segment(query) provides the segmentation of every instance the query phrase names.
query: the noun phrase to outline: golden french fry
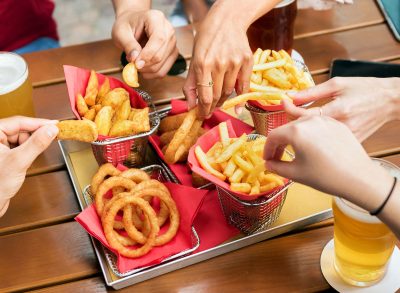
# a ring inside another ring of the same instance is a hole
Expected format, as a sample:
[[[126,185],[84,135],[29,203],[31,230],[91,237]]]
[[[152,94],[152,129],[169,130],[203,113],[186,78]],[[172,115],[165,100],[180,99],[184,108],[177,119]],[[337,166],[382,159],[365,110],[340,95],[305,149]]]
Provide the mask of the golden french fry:
[[[107,136],[109,132],[112,124],[112,122],[113,110],[111,106],[105,106],[98,112],[95,118],[95,122],[97,126],[98,132],[101,135]]]
[[[264,185],[261,185],[260,188],[260,192],[262,193],[267,192],[273,189],[278,186],[275,182],[271,182]]]
[[[123,79],[126,84],[131,87],[139,87],[138,78],[138,74],[137,69],[134,63],[132,62],[130,63],[128,63],[124,68],[122,74]]]
[[[275,68],[284,66],[286,64],[286,60],[284,59],[280,59],[278,60],[261,64],[257,64],[253,66],[253,72],[256,71],[266,71],[264,70]]]
[[[176,157],[178,157],[178,161],[182,162],[187,160],[188,154],[189,154],[189,150],[195,143],[198,137],[198,133],[201,127],[202,121],[198,120],[195,120],[188,134],[185,138],[183,142],[178,148],[175,154]]]
[[[102,106],[110,106],[114,109],[112,110],[117,110],[122,104],[124,101],[129,100],[129,94],[125,89],[121,88],[114,88],[114,89],[108,92],[105,96],[102,101]]]
[[[223,174],[227,176],[228,178],[232,176],[235,171],[237,167],[232,157],[228,162],[223,172]]]
[[[253,165],[245,160],[237,153],[235,153],[232,157],[236,165],[243,170],[249,173],[253,170]]]
[[[285,93],[281,92],[253,92],[249,93],[243,94],[227,100],[222,106],[223,109],[228,109],[235,106],[236,105],[244,103],[248,101],[249,100],[259,100],[257,101],[264,100],[268,101],[271,100],[275,100],[290,99]]]
[[[280,92],[284,93],[285,91],[282,89],[278,88],[274,86],[271,86],[271,84],[268,85],[256,84],[252,82],[250,82],[250,92]],[[265,78],[264,80],[267,82],[268,82]]]
[[[207,160],[207,156],[206,155],[203,151],[200,146],[196,146],[195,151],[195,153],[196,157],[199,162],[199,163],[203,169],[212,175],[224,181],[226,179],[225,175],[224,175],[216,170],[210,166]]]
[[[98,81],[96,73],[94,70],[91,70],[91,73],[89,79],[88,84],[86,88],[86,91],[84,99],[86,103],[88,106],[92,106],[95,105],[98,92]]]
[[[134,112],[135,113],[132,118],[133,119],[128,119],[132,121],[133,121],[135,125],[134,130],[135,133],[140,133],[150,131],[151,127],[150,125],[149,114],[149,109],[147,106],[146,108],[140,109],[135,109]]]
[[[222,143],[223,147],[227,147],[230,143],[230,140],[227,126],[226,122],[221,122],[218,127],[219,127],[219,132],[220,140]]]
[[[252,80],[250,81],[256,84],[261,84],[262,82],[262,75],[261,71],[256,71],[258,72],[252,72],[250,80]]]
[[[259,194],[260,192],[260,183],[257,179],[251,187],[250,195]]]
[[[160,136],[160,143],[161,147],[162,147],[168,144],[172,139],[175,133],[175,130],[171,131],[165,132]]]
[[[77,110],[80,116],[83,117],[89,110],[87,105],[83,97],[79,92],[76,97],[76,104]]]
[[[250,172],[246,180],[247,182],[252,184],[253,183],[256,181],[260,174],[264,172],[265,168],[264,162],[263,162],[256,165],[255,165],[254,169]]]
[[[128,120],[131,110],[130,100],[128,99],[127,101],[126,99],[116,111],[114,117],[114,121]]]
[[[207,152],[207,157],[214,157],[215,153],[218,151],[220,154],[220,150],[224,149],[223,148],[223,146],[221,142],[216,142]]]
[[[251,188],[250,184],[246,183],[231,183],[230,187],[232,191],[236,192],[249,193],[250,193],[251,189]]]
[[[269,84],[268,80],[264,79],[263,79],[261,83],[261,86],[268,86]]]
[[[265,184],[272,182],[273,182],[278,186],[284,185],[284,181],[283,181],[282,177],[279,176],[275,174],[271,173],[266,173],[268,174],[262,173],[261,173],[259,177],[260,183],[264,185]]]
[[[107,94],[110,90],[110,83],[108,77],[106,77],[105,80],[101,86],[98,92],[96,102],[97,104],[101,104],[102,101]]]
[[[229,181],[232,183],[240,183],[241,180],[245,174],[245,173],[242,169],[238,168],[234,171],[233,176],[229,177]]]
[[[271,52],[273,57],[274,57],[275,60],[279,60],[283,58],[282,57],[277,51],[273,50]]]
[[[92,142],[97,140],[98,134],[97,128],[95,123],[89,120],[65,120],[60,122],[56,125],[59,128],[58,139],[65,140],[76,140],[86,142]]]
[[[290,63],[294,63],[292,58],[291,57],[285,50],[281,49],[278,53],[279,53],[281,57],[285,59],[286,61]]]
[[[93,121],[94,121],[94,120],[96,116],[96,110],[93,108],[91,108],[91,109],[87,111],[83,117],[86,119]]]
[[[129,120],[119,120],[114,123],[109,131],[108,135],[114,137],[118,137],[127,136],[135,134],[134,129],[135,125],[134,122],[133,122]]]
[[[259,48],[254,52],[253,57],[253,64],[255,65],[259,63],[262,52],[263,52],[262,49]]]
[[[290,89],[292,86],[290,82],[288,80],[287,76],[279,70],[275,68],[270,68],[272,69],[265,70],[263,73],[263,78],[267,79],[269,82],[273,84],[282,89]]]
[[[271,54],[271,50],[267,49],[269,50],[264,50],[261,55],[260,58],[258,65],[259,64],[263,64],[267,62],[267,59],[270,55]]]
[[[240,149],[242,145],[246,142],[247,138],[246,134],[243,134],[238,140],[234,142],[224,149],[224,150],[221,154],[216,160],[217,163],[221,163],[230,159],[236,151]]]

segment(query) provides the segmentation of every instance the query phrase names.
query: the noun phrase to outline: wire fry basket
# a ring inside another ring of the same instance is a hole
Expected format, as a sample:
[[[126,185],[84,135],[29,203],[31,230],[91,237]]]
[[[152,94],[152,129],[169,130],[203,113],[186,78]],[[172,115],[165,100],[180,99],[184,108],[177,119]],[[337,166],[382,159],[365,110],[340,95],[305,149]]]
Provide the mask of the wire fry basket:
[[[251,234],[263,230],[273,224],[279,216],[285,201],[289,186],[293,183],[289,180],[286,184],[272,193],[254,200],[247,201],[239,198],[232,193],[231,191],[216,185],[219,199],[223,213],[228,223],[239,229],[243,234]],[[248,140],[253,140],[262,136],[255,134],[248,135]]]
[[[123,273],[118,270],[117,261],[117,256],[112,252],[102,245],[103,250],[105,257],[111,270],[116,276],[121,277],[125,277],[153,267],[158,265],[153,265],[142,267],[128,271]],[[168,172],[162,166],[158,165],[149,165],[140,169],[148,173],[152,178],[162,182],[174,182],[172,178],[170,178]],[[167,262],[189,254],[193,252],[199,248],[200,244],[200,239],[194,227],[192,226],[192,231],[191,235],[192,247],[170,256],[162,260],[161,263]],[[94,197],[91,193],[90,188],[90,184],[84,188],[83,193],[83,197],[87,207],[92,204],[94,200]]]
[[[272,130],[287,123],[288,119],[285,111],[281,110],[273,111],[267,111],[254,106],[246,102],[245,108],[250,112],[254,125],[255,129],[257,133],[266,136],[270,133],[271,129]],[[305,73],[307,78],[314,84],[312,77],[306,65],[302,62],[298,60],[294,60],[296,67],[301,70]],[[305,107],[311,106],[312,102],[300,106]]]
[[[158,130],[160,119],[156,111],[150,95],[146,92],[138,89],[137,91],[147,104],[150,109],[149,117],[150,123],[150,130],[147,132],[120,138],[111,138],[100,141],[100,140],[91,143],[92,149],[95,157],[99,165],[106,163],[112,163],[113,165],[122,164],[128,167],[137,167],[143,165],[145,157],[148,139],[148,137]]]

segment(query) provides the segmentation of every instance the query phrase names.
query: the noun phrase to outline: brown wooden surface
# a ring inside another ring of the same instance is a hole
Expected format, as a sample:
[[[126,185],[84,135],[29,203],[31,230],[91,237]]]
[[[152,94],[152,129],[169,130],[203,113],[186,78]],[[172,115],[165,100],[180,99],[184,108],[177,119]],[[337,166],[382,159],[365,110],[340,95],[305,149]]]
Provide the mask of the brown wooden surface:
[[[73,219],[79,208],[57,143],[53,143],[48,150],[37,159],[28,171],[29,177],[20,192],[12,201],[8,213],[0,219],[0,291],[40,289],[45,292],[103,292],[110,288],[105,287],[89,238],[86,233]],[[322,249],[332,236],[332,220],[328,220],[276,238],[167,274],[122,290],[122,292],[174,292],[178,291],[193,292],[263,292],[267,291],[288,292],[292,291],[311,292],[331,289],[320,272],[319,260]],[[331,59],[344,58],[400,62],[400,44],[393,38],[373,0],[361,0],[352,5],[338,6],[333,10],[323,12],[308,10],[299,12],[296,27],[295,49],[302,54],[317,83],[327,80]],[[38,116],[54,119],[72,118],[63,77],[62,64],[70,64],[93,69],[120,78],[119,51],[110,40],[97,42],[25,55],[29,63],[30,75],[35,85],[34,100]],[[363,144],[371,154],[379,156],[392,155],[385,158],[400,165],[400,123],[394,122],[386,125]],[[154,98],[160,107],[174,97],[182,97],[181,89],[184,79],[180,77],[169,77],[156,81],[141,81],[142,88],[148,91]],[[191,57],[193,37],[190,27],[177,28],[178,47],[186,59]]]

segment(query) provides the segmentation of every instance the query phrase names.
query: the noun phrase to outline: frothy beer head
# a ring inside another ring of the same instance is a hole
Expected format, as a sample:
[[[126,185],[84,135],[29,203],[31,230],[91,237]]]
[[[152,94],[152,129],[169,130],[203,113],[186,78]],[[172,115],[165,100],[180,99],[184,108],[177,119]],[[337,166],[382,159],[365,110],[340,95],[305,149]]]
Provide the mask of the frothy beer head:
[[[28,69],[26,63],[23,58],[16,54],[8,52],[0,52],[0,95],[3,95],[13,91],[22,85],[28,76]]]
[[[360,222],[371,224],[378,224],[382,222],[376,217],[374,216],[371,216],[368,212],[354,204],[348,201],[338,197],[334,197],[334,200],[336,205],[340,211],[350,218],[351,218]]]

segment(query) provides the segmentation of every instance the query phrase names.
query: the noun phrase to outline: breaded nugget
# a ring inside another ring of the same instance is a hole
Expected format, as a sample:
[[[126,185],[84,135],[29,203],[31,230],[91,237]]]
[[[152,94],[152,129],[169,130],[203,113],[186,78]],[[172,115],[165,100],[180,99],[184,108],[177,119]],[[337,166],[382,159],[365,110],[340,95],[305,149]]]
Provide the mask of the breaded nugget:
[[[65,140],[76,140],[86,142],[92,142],[97,140],[98,134],[97,128],[95,123],[89,120],[65,120],[58,123],[57,126],[59,128],[58,139]]]

